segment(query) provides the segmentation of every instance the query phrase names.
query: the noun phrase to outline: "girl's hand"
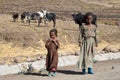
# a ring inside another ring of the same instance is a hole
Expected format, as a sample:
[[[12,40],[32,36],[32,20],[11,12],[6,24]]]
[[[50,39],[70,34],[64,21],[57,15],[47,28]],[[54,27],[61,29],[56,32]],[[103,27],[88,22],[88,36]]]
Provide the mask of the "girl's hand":
[[[79,46],[80,48],[82,44],[80,43],[82,42],[79,42]]]
[[[58,43],[58,40],[57,39],[53,39],[53,41],[56,45],[57,47]]]
[[[50,37],[50,41],[56,42],[55,41],[57,40],[55,39],[51,39]]]
[[[57,41],[56,37],[55,39],[50,39],[51,41],[56,42]]]
[[[56,39],[51,40],[54,42],[56,42]]]
[[[96,44],[95,47],[98,47],[98,44]]]
[[[57,44],[57,39],[52,40]]]

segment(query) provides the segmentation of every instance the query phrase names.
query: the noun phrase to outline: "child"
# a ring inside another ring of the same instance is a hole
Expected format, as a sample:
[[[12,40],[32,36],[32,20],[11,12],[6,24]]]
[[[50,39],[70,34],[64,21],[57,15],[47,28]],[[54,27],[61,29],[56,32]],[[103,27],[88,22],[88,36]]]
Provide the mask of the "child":
[[[45,46],[46,47],[48,52],[46,58],[46,68],[48,72],[49,70],[48,76],[56,76],[56,73],[58,61],[58,54],[57,50],[59,47],[60,46],[58,41],[57,38],[57,30],[56,29],[52,29],[51,31],[50,29],[49,36],[50,34],[50,39],[47,40]]]
[[[93,69],[92,71],[93,63],[93,59],[95,50],[94,50],[96,45],[97,48],[96,32],[96,24],[95,26],[93,22],[94,15],[91,13],[86,13],[85,17],[85,21],[86,23],[81,26],[80,25],[81,30],[80,33],[81,31],[79,38],[79,40],[78,40],[81,47],[79,58],[78,65],[79,68],[82,68],[82,74],[86,74],[86,69],[88,69],[88,73],[91,74],[93,74]]]

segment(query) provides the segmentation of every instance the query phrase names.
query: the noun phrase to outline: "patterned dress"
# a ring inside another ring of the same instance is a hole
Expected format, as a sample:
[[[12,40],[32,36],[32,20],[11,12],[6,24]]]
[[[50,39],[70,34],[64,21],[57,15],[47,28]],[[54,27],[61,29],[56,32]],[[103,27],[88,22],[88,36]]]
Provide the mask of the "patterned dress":
[[[50,40],[49,38],[46,42],[45,47],[46,47],[48,52],[46,58],[46,68],[48,71],[52,71],[53,67],[56,71],[57,70],[58,60],[58,54],[57,49],[59,48],[59,44],[58,40],[56,41],[57,45],[56,46],[55,42],[51,41]]]
[[[88,25],[84,25],[80,27],[80,31],[79,40],[78,38],[79,42],[82,42],[82,45],[80,51],[78,63],[78,67],[84,69],[88,68],[88,67],[92,68],[93,64],[93,59],[95,52],[95,44],[97,44],[96,35],[96,27],[97,26],[93,25],[90,27],[86,26]]]

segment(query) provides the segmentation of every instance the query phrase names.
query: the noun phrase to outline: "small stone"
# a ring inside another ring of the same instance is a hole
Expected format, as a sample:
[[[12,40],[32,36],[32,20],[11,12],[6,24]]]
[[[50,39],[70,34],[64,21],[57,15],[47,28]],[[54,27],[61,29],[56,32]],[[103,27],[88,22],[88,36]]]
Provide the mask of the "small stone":
[[[105,53],[113,51],[110,49],[112,48],[108,46],[106,47],[102,50],[106,52]]]
[[[27,58],[27,62],[30,62],[31,60],[29,56]]]
[[[112,66],[112,69],[114,69],[114,66]]]
[[[18,63],[18,59],[16,57],[14,60],[14,63]]]
[[[36,60],[41,60],[41,56],[40,56],[36,58],[38,59]]]
[[[120,52],[120,49],[117,50]]]
[[[80,52],[79,51],[75,51],[75,55],[78,56]]]
[[[71,53],[67,54],[67,56],[70,55],[75,55],[75,52],[69,52]]]
[[[29,72],[29,73],[33,71],[34,69],[32,66],[32,64],[29,64],[28,67],[27,71]]]

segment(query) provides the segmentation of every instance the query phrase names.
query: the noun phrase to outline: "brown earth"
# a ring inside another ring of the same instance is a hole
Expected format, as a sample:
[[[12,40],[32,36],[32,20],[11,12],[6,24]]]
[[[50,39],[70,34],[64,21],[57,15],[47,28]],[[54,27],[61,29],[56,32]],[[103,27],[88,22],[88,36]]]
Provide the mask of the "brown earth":
[[[14,61],[17,57],[18,62],[22,62],[27,60],[29,57],[33,60],[35,60],[40,56],[46,54],[47,52],[44,46],[45,44],[46,39],[49,38],[49,30],[53,28],[52,26],[52,22],[48,23],[48,26],[47,26],[43,23],[42,22],[41,27],[37,27],[37,23],[32,22],[30,26],[29,27],[27,23],[21,23],[20,21],[20,17],[18,22],[12,22],[12,20],[11,13],[14,12],[22,13],[23,11],[27,11],[34,12],[39,11],[41,7],[42,8],[49,10],[47,11],[55,12],[57,15],[57,23],[56,27],[58,30],[58,38],[60,42],[61,46],[59,50],[59,54],[70,54],[74,53],[79,50],[79,48],[77,44],[78,33],[79,33],[78,29],[78,25],[74,23],[73,19],[72,21],[71,13],[80,11],[83,13],[87,12],[88,11],[92,11],[98,15],[98,31],[97,29],[98,36],[99,46],[97,49],[97,50],[101,50],[106,47],[109,46],[112,50],[120,49],[120,27],[119,25],[115,25],[117,21],[119,24],[119,19],[120,15],[118,15],[120,12],[117,10],[119,9],[118,7],[113,9],[112,7],[100,6],[102,5],[96,4],[90,4],[83,2],[79,0],[43,0],[25,0],[27,1],[21,0],[18,1],[14,0],[0,0],[0,47],[0,62],[1,64],[10,63],[14,63]],[[109,17],[108,15],[109,13]]]

